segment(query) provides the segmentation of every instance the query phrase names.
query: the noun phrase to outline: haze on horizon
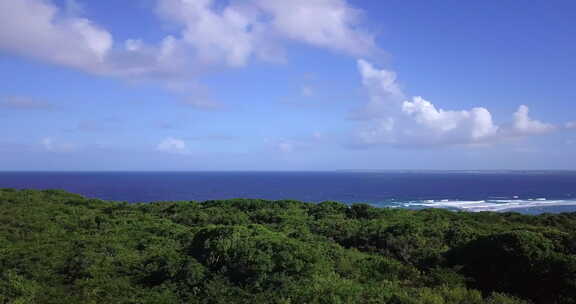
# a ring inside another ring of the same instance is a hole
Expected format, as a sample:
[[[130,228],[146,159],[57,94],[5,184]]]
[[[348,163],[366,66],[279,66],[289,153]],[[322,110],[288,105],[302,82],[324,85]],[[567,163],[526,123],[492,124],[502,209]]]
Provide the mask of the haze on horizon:
[[[572,1],[431,1],[422,2],[339,0],[137,0],[133,1],[39,0],[0,1],[0,76],[3,80],[0,95],[0,170],[80,171],[85,170],[147,171],[266,170],[405,170],[576,169],[576,94],[573,88],[576,77],[576,3]]]

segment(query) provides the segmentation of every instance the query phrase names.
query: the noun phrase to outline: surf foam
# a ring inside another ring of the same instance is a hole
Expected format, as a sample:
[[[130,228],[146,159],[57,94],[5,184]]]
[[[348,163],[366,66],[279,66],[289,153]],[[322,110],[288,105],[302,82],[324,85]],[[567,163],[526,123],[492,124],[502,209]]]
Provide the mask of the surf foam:
[[[444,208],[475,212],[486,211],[493,211],[497,212],[512,211],[516,209],[544,207],[567,206],[576,206],[576,200],[547,200],[544,198],[539,198],[535,199],[523,199],[501,200],[484,200],[472,201],[450,200],[429,200],[414,202],[403,203],[403,207],[432,208]]]

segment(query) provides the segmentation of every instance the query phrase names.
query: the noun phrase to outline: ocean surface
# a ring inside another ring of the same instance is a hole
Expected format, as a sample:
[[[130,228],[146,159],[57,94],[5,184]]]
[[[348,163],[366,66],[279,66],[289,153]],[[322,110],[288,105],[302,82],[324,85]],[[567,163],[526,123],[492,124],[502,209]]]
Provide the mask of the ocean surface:
[[[37,189],[62,189],[89,197],[109,200],[133,202],[208,200],[233,198],[292,199],[311,202],[336,201],[347,203],[363,202],[380,207],[409,208],[444,208],[468,211],[512,211],[533,214],[548,212],[576,212],[576,171],[385,171],[379,172],[336,171],[332,172],[0,172],[0,188]]]

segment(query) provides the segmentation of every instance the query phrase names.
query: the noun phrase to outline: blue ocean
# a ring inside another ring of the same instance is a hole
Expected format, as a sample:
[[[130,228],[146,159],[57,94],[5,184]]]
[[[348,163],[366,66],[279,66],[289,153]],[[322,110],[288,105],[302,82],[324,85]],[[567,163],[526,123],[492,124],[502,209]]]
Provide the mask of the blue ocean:
[[[0,188],[37,189],[62,189],[89,197],[110,200],[132,202],[177,201],[199,201],[234,198],[289,199],[312,202],[333,201],[348,203],[362,202],[381,207],[408,208],[444,208],[466,211],[512,211],[533,214],[548,212],[576,212],[576,171],[382,171],[371,172],[349,171],[329,172],[0,172]]]

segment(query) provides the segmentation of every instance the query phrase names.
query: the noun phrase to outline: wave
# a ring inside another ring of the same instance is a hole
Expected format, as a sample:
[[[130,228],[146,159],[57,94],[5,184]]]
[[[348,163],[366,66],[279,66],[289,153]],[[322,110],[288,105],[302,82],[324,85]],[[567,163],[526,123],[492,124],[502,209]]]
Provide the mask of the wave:
[[[564,200],[548,200],[545,198],[537,198],[535,199],[519,199],[503,200],[505,199],[489,200],[466,201],[458,200],[449,200],[445,199],[441,200],[428,200],[398,203],[398,207],[417,208],[441,208],[454,209],[464,211],[480,212],[481,211],[490,211],[499,212],[512,211],[516,209],[535,208],[557,207],[572,206],[576,206],[576,199]]]

